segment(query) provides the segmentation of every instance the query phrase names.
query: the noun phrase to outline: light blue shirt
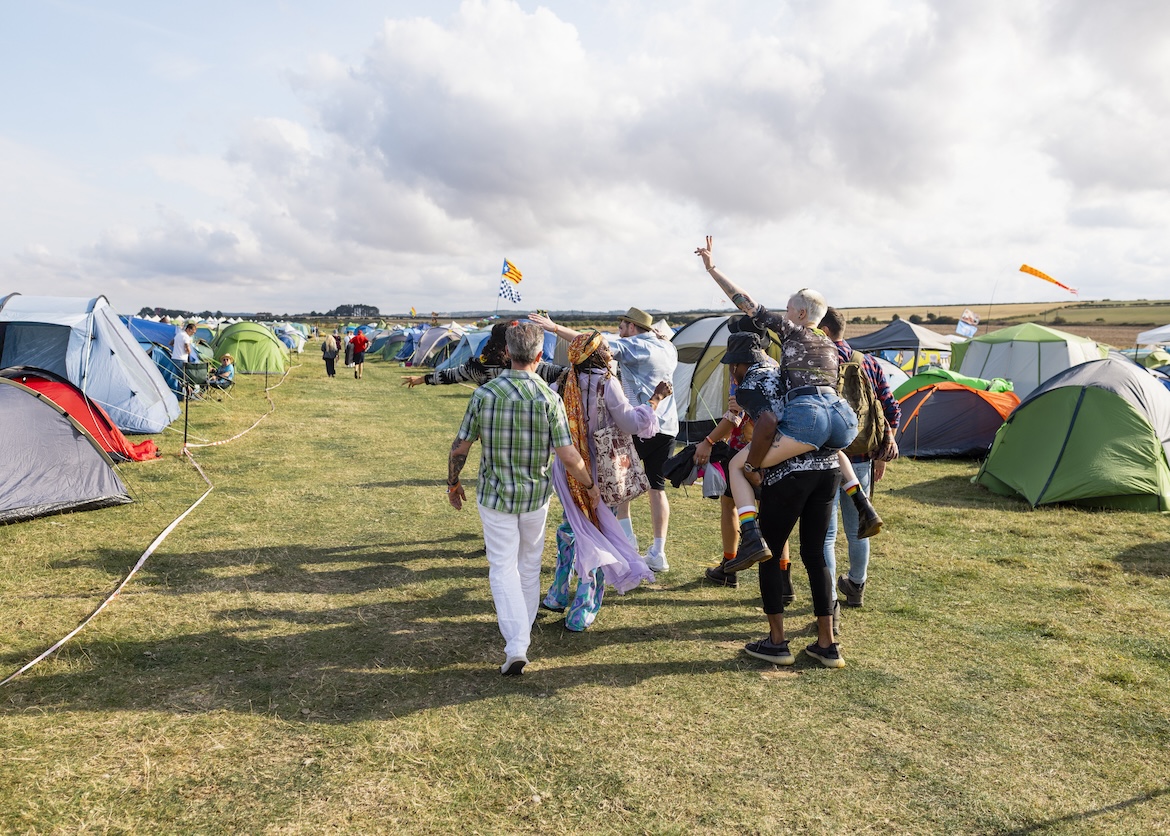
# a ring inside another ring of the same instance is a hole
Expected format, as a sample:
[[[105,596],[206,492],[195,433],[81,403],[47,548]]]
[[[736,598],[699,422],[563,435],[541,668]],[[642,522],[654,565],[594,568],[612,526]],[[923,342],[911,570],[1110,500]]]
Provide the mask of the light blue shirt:
[[[620,367],[623,389],[632,404],[639,405],[648,403],[658,383],[664,380],[672,381],[677,362],[677,352],[672,342],[659,339],[653,332],[645,332],[636,335],[609,341],[612,355]],[[659,420],[659,433],[676,436],[680,430],[674,394],[661,400],[656,410]]]

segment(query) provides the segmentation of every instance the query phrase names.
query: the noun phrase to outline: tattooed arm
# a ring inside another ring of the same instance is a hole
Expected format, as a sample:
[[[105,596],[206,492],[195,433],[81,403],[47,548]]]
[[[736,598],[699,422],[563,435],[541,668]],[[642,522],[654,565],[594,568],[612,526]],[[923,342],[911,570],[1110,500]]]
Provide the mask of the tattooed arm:
[[[735,306],[744,313],[753,317],[761,306],[752,299],[744,291],[725,276],[714,266],[713,257],[713,236],[706,236],[706,246],[697,248],[694,252],[702,258],[705,268]]]
[[[471,440],[463,440],[456,438],[452,445],[449,453],[447,487],[449,502],[456,510],[460,510],[466,498],[464,490],[459,480],[459,476],[465,464],[472,445]]]

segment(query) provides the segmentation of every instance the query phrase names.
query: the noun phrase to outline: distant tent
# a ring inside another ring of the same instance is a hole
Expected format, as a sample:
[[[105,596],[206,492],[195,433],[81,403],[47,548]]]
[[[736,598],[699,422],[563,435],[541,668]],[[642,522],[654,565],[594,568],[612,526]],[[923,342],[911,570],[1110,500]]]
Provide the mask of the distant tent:
[[[155,366],[145,355],[105,298],[39,297],[12,294],[0,300],[0,367],[27,366],[48,370],[66,378],[105,410],[123,432],[159,433],[180,415],[178,401]]]
[[[1170,364],[1170,352],[1162,348],[1148,348],[1134,348],[1121,349],[1120,353],[1128,359],[1146,368],[1160,368]]]
[[[483,346],[491,336],[490,329],[464,333],[447,358],[435,367],[436,371],[459,366],[480,355]]]
[[[994,331],[955,345],[951,366],[962,374],[983,379],[998,377],[1012,381],[1017,395],[1024,400],[1036,388],[1053,376],[1073,366],[1092,360],[1101,359],[1104,353],[1093,340],[1033,323],[1027,323]]]
[[[409,329],[396,329],[389,333],[385,342],[381,349],[381,357],[385,360],[392,361],[398,359],[409,339]]]
[[[900,399],[911,392],[933,383],[948,382],[958,383],[973,389],[984,391],[998,392],[1013,391],[1013,384],[1009,381],[999,378],[987,380],[965,376],[955,371],[947,369],[929,368],[910,378],[894,389],[894,398]]]
[[[14,380],[35,391],[61,408],[88,432],[105,452],[115,461],[142,461],[156,459],[159,454],[155,441],[148,439],[137,444],[131,444],[99,405],[88,398],[76,387],[66,379],[48,371],[23,367],[0,370],[0,377]]]
[[[993,442],[996,432],[1020,401],[1012,391],[997,393],[975,389],[951,381],[938,381],[924,385],[899,399],[902,417],[895,438],[901,455],[917,458],[944,457],[980,457],[986,454]]]
[[[908,374],[896,364],[877,355],[872,355],[881,367],[892,393],[894,392],[909,379]]]
[[[1141,511],[1170,511],[1170,393],[1148,372],[1131,363],[1109,358],[1081,363],[1057,374],[1030,393],[998,432],[989,455],[974,480],[996,494],[1022,497],[1034,507],[1044,504],[1061,503]]]
[[[428,329],[418,342],[412,361],[413,366],[433,367],[444,360],[454,348],[463,333],[463,329],[455,323],[445,326],[435,326]]]
[[[877,355],[896,364],[911,374],[915,374],[923,367],[931,365],[946,366],[950,362],[952,343],[945,337],[927,328],[899,318],[878,331],[856,337],[844,337],[850,346],[856,350]]]
[[[110,460],[90,434],[60,407],[31,389],[13,380],[0,377],[0,423],[4,428],[0,438],[0,525],[53,514],[94,509],[132,502],[128,492],[114,470]]]
[[[141,347],[146,351],[152,345],[165,346],[169,352],[179,328],[173,325],[156,322],[136,317],[121,316],[120,318],[126,325],[129,331]],[[193,352],[189,359],[194,363],[198,358],[197,352]],[[198,340],[198,330],[196,336]]]
[[[237,373],[246,374],[283,374],[291,362],[288,348],[278,340],[270,329],[253,322],[241,321],[223,328],[212,345],[216,358],[228,353],[232,355]]]

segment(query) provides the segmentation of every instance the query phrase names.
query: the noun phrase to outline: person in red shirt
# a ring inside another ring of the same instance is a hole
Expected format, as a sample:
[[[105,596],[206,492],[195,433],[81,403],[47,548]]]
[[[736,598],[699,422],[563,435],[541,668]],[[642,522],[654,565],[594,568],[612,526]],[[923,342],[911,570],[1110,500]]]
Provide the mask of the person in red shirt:
[[[361,330],[356,330],[351,341],[353,348],[353,359],[355,379],[361,379],[362,375],[365,351],[369,346],[369,341]]]

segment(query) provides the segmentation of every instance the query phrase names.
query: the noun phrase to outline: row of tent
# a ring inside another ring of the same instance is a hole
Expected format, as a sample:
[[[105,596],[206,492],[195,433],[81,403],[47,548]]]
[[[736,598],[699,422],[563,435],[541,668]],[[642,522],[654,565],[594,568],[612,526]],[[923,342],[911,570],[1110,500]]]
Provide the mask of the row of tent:
[[[180,371],[170,357],[176,326],[142,319],[118,317],[105,298],[39,297],[11,294],[0,299],[0,427],[0,524],[54,513],[92,509],[132,501],[113,467],[114,462],[151,460],[159,455],[154,440],[131,443],[123,433],[159,434],[181,414],[176,392],[181,390]],[[289,364],[289,351],[269,328],[250,322],[234,322],[199,341],[197,361],[210,362],[231,352],[239,372],[284,372]]]
[[[903,454],[915,457],[986,457],[976,480],[994,492],[1022,497],[1033,505],[1058,502],[1140,510],[1170,511],[1170,378],[1094,341],[1032,323],[995,331],[968,341],[954,344],[935,333],[903,320],[848,343],[878,358],[903,413],[896,439]],[[725,411],[730,381],[722,360],[727,341],[728,316],[703,317],[680,329],[674,338],[679,360],[673,381],[680,422],[680,440],[693,441],[706,435]],[[919,366],[919,358],[935,351],[952,369]],[[908,362],[918,373],[909,378],[891,361]]]

